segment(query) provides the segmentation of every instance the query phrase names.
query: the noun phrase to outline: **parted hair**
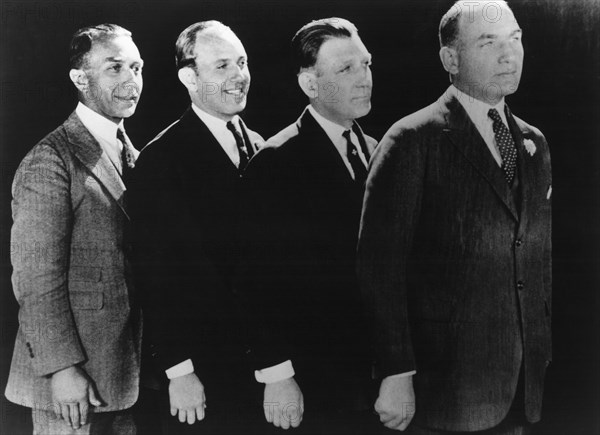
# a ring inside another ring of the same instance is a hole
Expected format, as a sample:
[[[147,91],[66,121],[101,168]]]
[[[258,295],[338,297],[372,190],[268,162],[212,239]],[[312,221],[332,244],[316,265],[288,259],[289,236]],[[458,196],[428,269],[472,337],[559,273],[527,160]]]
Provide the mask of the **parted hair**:
[[[81,69],[86,67],[88,54],[92,48],[93,44],[108,41],[117,37],[124,36],[131,37],[132,33],[126,29],[116,24],[105,23],[94,26],[90,26],[79,29],[73,34],[70,45],[69,58],[70,69]]]
[[[304,69],[313,67],[317,60],[318,53],[323,43],[332,38],[350,38],[358,32],[356,26],[348,20],[341,18],[332,17],[323,19],[315,20],[303,26],[293,37],[291,43],[292,63],[298,74]]]

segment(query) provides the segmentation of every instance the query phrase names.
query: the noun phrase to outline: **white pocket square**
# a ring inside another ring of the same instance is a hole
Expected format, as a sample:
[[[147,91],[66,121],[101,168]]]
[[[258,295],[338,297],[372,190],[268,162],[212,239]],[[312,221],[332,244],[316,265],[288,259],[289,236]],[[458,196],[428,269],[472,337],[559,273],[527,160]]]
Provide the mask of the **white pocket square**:
[[[551,197],[552,193],[552,186],[550,185],[547,192],[547,196],[546,197],[548,201]]]

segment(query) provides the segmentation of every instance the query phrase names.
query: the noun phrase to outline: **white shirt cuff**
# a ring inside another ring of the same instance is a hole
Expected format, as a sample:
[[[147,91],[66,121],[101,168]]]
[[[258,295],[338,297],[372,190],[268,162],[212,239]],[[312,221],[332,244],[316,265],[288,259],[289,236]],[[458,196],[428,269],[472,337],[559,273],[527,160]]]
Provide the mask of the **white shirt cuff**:
[[[188,359],[166,370],[165,372],[168,378],[171,379],[183,376],[194,372],[194,367],[191,359]]]
[[[262,369],[263,370],[255,370],[255,377],[257,381],[262,383],[269,384],[293,377],[295,374],[291,360],[288,360],[284,362],[277,365]]]
[[[398,378],[410,376],[416,374],[416,370],[414,370],[412,371],[406,372],[398,374],[388,376],[387,378]]]

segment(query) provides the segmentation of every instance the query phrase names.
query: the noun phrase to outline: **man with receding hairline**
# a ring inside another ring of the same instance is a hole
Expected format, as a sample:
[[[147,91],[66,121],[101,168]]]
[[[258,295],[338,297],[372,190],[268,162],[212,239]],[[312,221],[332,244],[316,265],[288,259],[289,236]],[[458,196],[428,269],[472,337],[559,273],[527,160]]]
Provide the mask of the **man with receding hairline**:
[[[472,433],[490,435],[530,433],[532,424],[540,420],[545,370],[551,359],[551,172],[549,148],[541,131],[513,115],[504,99],[518,89],[523,63],[522,31],[505,1],[457,2],[443,17],[440,24],[440,58],[453,83],[437,102],[395,123],[383,138],[372,160],[366,191],[359,240],[359,277],[374,329],[377,376],[382,379],[375,407],[384,426],[417,434],[441,434]]]
[[[243,222],[239,219],[241,200],[239,191],[243,169],[262,143],[262,138],[247,127],[239,115],[246,106],[250,82],[247,54],[241,41],[230,28],[217,21],[205,21],[191,24],[179,36],[175,45],[178,77],[190,96],[191,104],[179,119],[170,125],[142,150],[131,180],[130,201],[134,226],[134,265],[145,316],[145,345],[149,347],[148,367],[155,371],[161,382],[161,400],[159,412],[166,433],[236,433],[252,425],[245,410],[251,407],[251,398],[247,394],[253,381],[250,366],[245,364],[247,349],[245,315],[238,297],[236,274],[240,257],[239,240]],[[258,400],[253,412],[257,419],[263,416]]]
[[[19,303],[19,330],[17,335],[6,395],[12,402],[32,408],[34,433],[51,435],[74,434],[134,434],[136,429],[128,409],[137,401],[140,361],[141,325],[139,307],[135,305],[128,252],[130,248],[126,234],[129,218],[125,197],[128,172],[133,168],[138,153],[125,133],[123,120],[135,112],[142,89],[142,59],[129,31],[113,23],[81,28],[73,36],[70,49],[70,78],[77,89],[79,104],[68,120],[38,143],[27,155],[17,170],[13,185],[13,225],[11,235],[11,257],[13,268],[13,289]],[[24,254],[33,245],[43,249],[40,257]]]

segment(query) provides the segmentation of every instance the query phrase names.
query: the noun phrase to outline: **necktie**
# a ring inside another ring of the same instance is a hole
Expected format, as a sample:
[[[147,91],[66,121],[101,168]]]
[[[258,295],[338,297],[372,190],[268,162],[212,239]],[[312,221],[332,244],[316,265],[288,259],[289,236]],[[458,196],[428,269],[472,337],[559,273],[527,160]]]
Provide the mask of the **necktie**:
[[[354,173],[354,179],[358,184],[363,185],[365,181],[367,176],[367,172],[365,167],[360,157],[357,149],[351,139],[351,130],[346,130],[343,134],[346,140],[347,144],[347,157]]]
[[[227,129],[233,134],[238,150],[239,154],[239,165],[238,167],[241,172],[244,169],[248,162],[248,155],[245,144],[243,138],[239,132],[230,120],[226,125]]]
[[[352,131],[354,132],[357,137],[359,141],[361,150],[367,161],[367,163],[370,159],[370,153],[365,139],[361,129],[360,128],[356,122],[354,122],[352,127]]]
[[[133,151],[133,146],[122,128],[117,128],[117,138],[123,145],[121,153],[121,163],[122,171],[121,176],[123,180],[126,180],[131,169],[133,169],[135,165],[135,157]]]
[[[493,120],[493,129],[497,145],[499,149],[502,160],[502,168],[504,171],[507,182],[511,185],[514,178],[516,169],[517,153],[514,141],[510,132],[503,122],[497,110],[492,108],[488,112],[488,116]]]

